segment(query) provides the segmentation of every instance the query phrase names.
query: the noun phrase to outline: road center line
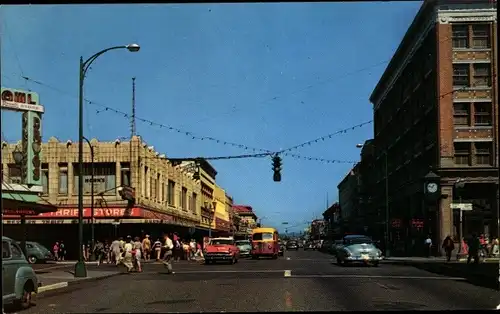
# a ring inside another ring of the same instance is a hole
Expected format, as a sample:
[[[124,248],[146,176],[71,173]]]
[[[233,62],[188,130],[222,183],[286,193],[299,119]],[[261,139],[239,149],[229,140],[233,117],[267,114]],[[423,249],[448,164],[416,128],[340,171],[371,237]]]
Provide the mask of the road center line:
[[[176,274],[202,274],[221,273],[281,273],[284,271],[282,270],[212,270],[208,269],[205,271],[175,271]]]
[[[294,275],[290,277],[295,278],[343,278],[364,279],[362,278],[369,279],[405,279],[428,280],[466,280],[465,278],[459,277],[439,277],[435,276],[435,277],[431,276],[427,277],[428,276],[409,276],[377,275],[330,275],[327,274],[323,275]]]
[[[284,273],[284,277],[291,277],[291,270],[285,270]]]

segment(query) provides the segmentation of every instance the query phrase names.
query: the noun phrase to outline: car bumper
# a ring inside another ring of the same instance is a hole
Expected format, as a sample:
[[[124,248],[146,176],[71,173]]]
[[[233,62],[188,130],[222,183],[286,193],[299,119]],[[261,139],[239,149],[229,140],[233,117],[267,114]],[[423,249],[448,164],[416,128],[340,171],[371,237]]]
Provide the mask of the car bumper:
[[[353,262],[361,262],[359,263],[366,262],[377,262],[382,260],[383,258],[379,256],[374,256],[364,257],[358,256],[352,257],[352,256],[346,258],[346,261]]]
[[[225,261],[234,259],[232,255],[215,255],[205,254],[204,259],[210,261],[223,260]]]

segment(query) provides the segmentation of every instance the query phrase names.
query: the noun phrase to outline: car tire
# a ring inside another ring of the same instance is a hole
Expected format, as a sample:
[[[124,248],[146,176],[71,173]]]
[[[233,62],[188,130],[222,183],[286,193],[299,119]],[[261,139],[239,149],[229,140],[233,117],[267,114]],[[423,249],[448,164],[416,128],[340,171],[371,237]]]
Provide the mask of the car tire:
[[[16,304],[16,308],[17,307],[24,310],[24,309],[28,309],[32,304],[32,300],[34,289],[33,282],[29,281],[25,283],[23,290],[23,294],[21,298],[22,299],[17,300]]]
[[[377,261],[375,262],[374,262],[371,264],[375,267],[379,267],[379,262]]]
[[[233,255],[232,261],[231,259],[231,264],[235,264],[236,263],[236,259]]]
[[[36,264],[38,261],[38,259],[34,256],[33,255],[28,257],[28,262],[31,264]]]
[[[207,260],[204,261],[206,265],[212,264],[211,263],[211,261]]]

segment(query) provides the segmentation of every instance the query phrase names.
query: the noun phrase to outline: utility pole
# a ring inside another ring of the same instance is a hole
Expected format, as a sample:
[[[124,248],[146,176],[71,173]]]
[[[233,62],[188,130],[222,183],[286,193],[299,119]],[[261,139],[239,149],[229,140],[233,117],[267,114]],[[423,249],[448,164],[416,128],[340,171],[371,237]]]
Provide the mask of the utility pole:
[[[136,115],[135,88],[135,82],[136,78],[132,76],[132,107],[131,114],[130,129],[131,133],[129,145],[129,160],[130,158],[129,167],[130,179],[129,186],[133,185],[132,184],[132,155],[133,157],[132,140],[133,138],[136,134]],[[139,169],[139,164],[137,166]]]

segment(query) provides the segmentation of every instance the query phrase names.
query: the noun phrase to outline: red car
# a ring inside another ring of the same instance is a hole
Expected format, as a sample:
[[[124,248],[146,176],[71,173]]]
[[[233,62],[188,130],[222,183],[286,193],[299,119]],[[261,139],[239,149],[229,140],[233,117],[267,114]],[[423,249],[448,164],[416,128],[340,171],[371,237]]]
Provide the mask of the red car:
[[[222,261],[231,262],[229,263],[233,264],[237,263],[240,256],[240,252],[239,248],[235,244],[235,240],[231,237],[226,238],[212,238],[209,243],[205,248],[204,254],[205,264],[209,264],[213,262]]]

